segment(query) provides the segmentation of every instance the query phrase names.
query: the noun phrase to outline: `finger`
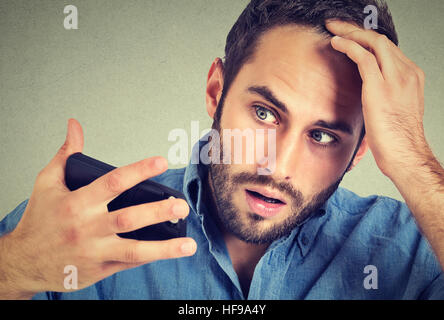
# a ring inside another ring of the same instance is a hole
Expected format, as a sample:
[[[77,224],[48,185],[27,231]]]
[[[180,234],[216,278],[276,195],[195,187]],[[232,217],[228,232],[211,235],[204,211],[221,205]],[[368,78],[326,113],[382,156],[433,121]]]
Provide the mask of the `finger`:
[[[326,27],[330,32],[334,34],[345,38],[349,38],[359,43],[366,48],[371,48],[379,40],[386,38],[387,42],[386,44],[390,45],[391,48],[400,50],[388,37],[371,29],[364,29],[354,24],[348,22],[337,20],[330,20],[326,22]]]
[[[333,21],[331,22],[327,22],[326,26],[329,31],[343,38],[355,41],[356,42],[369,51],[374,53],[375,56],[382,72],[383,77],[386,79],[397,76],[406,66],[406,64],[403,60],[399,58],[397,51],[400,51],[399,48],[384,35],[378,33],[372,30],[365,30],[347,22],[337,21]]]
[[[384,81],[383,77],[375,56],[367,50],[354,41],[336,36],[331,39],[332,47],[336,50],[345,54],[353,61],[357,64],[359,71],[361,77],[364,82],[368,84],[378,84]]]
[[[181,219],[185,218],[189,212],[189,207],[185,200],[181,199],[169,199],[165,200],[142,204],[125,208],[108,213],[104,215],[105,223],[100,222],[100,226],[106,234],[129,232],[147,226],[167,221]]]
[[[78,196],[82,198],[85,205],[102,204],[104,205],[116,197],[123,192],[129,189],[139,183],[145,180],[160,174],[167,169],[167,161],[162,157],[151,157],[123,167],[117,168],[100,177],[84,187],[78,189],[74,191]]]
[[[193,255],[196,252],[197,246],[196,242],[191,238],[177,238],[161,241],[141,241],[130,239],[123,239],[116,236],[106,247],[107,248],[103,257],[104,261],[115,261],[132,264],[147,263],[153,262],[159,260],[179,258]]]
[[[81,126],[79,122],[75,119],[68,119],[67,134],[64,143],[49,163],[42,171],[42,176],[48,177],[50,181],[54,181],[55,178],[58,183],[59,181],[65,185],[65,171],[66,161],[70,155],[78,152],[82,152],[84,144],[84,140],[83,131]]]
[[[335,20],[330,20],[326,22],[326,26],[329,31],[336,35],[354,40],[361,44],[365,47],[370,48],[369,42],[375,43],[379,41],[384,45],[389,45],[393,53],[403,62],[407,65],[414,68],[418,68],[418,66],[403,53],[399,46],[398,46],[389,39],[383,35],[373,30],[365,30],[352,24],[343,21]],[[353,38],[354,36],[363,34],[363,32],[367,34],[362,38]],[[354,31],[360,31],[359,34]]]

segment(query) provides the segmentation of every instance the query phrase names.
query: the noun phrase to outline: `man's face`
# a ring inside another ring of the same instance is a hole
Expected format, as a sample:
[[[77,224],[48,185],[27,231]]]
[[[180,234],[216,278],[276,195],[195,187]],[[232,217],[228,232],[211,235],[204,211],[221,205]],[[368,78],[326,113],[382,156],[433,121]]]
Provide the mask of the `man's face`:
[[[225,98],[221,120],[215,121],[213,127],[219,130],[230,129],[276,129],[276,161],[271,175],[257,175],[257,168],[267,166],[256,159],[254,164],[243,163],[239,164],[210,164],[210,180],[219,218],[224,228],[244,241],[256,243],[270,242],[287,234],[297,225],[322,205],[336,189],[353,157],[363,124],[361,105],[361,80],[355,65],[345,57],[332,49],[329,40],[311,30],[291,25],[272,29],[264,34],[259,41],[253,58],[241,68]],[[247,152],[259,146],[247,144],[244,138],[242,145],[243,160]],[[269,143],[265,135],[265,147]]]

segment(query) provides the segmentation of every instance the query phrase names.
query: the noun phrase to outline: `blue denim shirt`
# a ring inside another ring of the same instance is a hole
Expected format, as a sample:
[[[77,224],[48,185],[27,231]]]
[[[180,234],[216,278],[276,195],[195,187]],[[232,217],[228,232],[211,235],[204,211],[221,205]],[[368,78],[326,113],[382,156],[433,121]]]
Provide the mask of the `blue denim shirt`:
[[[204,164],[189,164],[186,168],[170,170],[153,179],[170,187],[183,191],[190,206],[190,213],[188,217],[187,234],[196,240],[198,248],[194,256],[179,259],[159,261],[117,273],[85,289],[67,293],[45,292],[35,295],[33,299],[444,299],[444,277],[440,266],[426,239],[421,235],[407,206],[403,203],[386,197],[374,196],[362,198],[342,188],[338,189],[319,212],[293,230],[291,234],[272,243],[255,268],[248,296],[244,296],[221,234],[203,202],[203,191],[207,169]],[[0,223],[0,235],[13,230],[20,219],[27,204],[26,199]]]

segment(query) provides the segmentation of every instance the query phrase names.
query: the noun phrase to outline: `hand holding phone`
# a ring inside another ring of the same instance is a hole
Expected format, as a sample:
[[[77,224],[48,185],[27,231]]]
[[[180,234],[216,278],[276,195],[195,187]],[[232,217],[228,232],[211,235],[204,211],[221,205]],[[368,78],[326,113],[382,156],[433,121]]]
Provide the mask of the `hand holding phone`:
[[[140,183],[128,190],[124,192],[108,204],[108,210],[111,212],[127,207],[140,204],[164,200],[172,197],[177,198],[185,199],[184,195],[180,192],[148,179]],[[65,179],[67,187],[72,191],[87,185],[93,181],[116,168],[110,165],[80,153],[76,153],[67,158],[65,173]],[[186,220],[182,219],[173,220],[145,227],[140,229],[125,233],[118,234],[120,237],[141,240],[164,240],[186,236]]]
[[[117,272],[159,260],[191,256],[196,252],[197,244],[192,238],[184,237],[186,228],[184,218],[189,214],[189,207],[180,192],[175,191],[147,180],[163,173],[167,168],[167,161],[161,157],[148,158],[119,168],[115,168],[81,154],[83,147],[83,131],[79,123],[74,119],[68,121],[68,133],[64,143],[47,166],[40,171],[34,184],[33,190],[19,223],[14,230],[0,238],[0,288],[0,299],[16,299],[31,298],[35,293],[45,291],[73,291],[71,287],[67,288],[64,284],[66,266],[74,266],[78,271],[78,281],[76,289],[82,289]],[[167,222],[171,220],[179,220],[176,223]],[[171,195],[177,199],[169,199]]]

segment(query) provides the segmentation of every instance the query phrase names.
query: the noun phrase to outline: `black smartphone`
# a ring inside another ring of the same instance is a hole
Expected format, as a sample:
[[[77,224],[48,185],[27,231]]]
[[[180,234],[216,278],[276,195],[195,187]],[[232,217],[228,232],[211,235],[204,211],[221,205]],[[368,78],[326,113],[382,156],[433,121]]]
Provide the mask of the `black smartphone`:
[[[184,195],[178,191],[148,179],[127,190],[107,204],[109,212],[135,205],[163,200],[172,197],[185,199]],[[80,153],[76,153],[67,158],[65,173],[65,181],[68,189],[72,191],[87,185],[96,179],[117,168],[110,165]],[[125,233],[118,233],[119,237],[140,240],[164,240],[186,236],[186,219],[179,219],[175,221],[169,221],[149,226],[133,231]]]

